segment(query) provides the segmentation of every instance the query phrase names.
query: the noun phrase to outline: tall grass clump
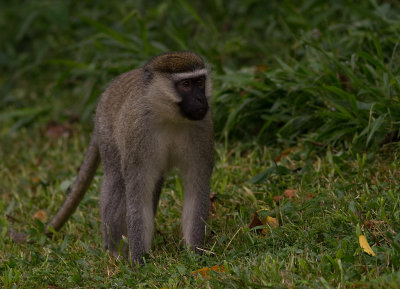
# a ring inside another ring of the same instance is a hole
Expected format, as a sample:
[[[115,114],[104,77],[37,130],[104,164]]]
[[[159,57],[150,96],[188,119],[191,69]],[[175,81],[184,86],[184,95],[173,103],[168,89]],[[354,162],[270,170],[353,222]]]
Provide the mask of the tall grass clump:
[[[376,147],[383,143],[398,139],[399,134],[400,54],[398,49],[400,30],[399,6],[391,7],[389,3],[379,5],[375,3],[354,4],[344,1],[336,1],[327,6],[325,2],[303,1],[303,5],[294,7],[287,3],[283,7],[297,16],[281,14],[280,19],[293,38],[287,49],[287,55],[273,56],[273,63],[269,65],[262,62],[255,66],[243,67],[239,73],[232,71],[218,77],[222,86],[216,99],[217,117],[222,116],[217,122],[219,131],[225,136],[255,135],[259,140],[293,145],[300,136],[319,145],[352,144],[356,148]],[[312,8],[306,4],[315,3]]]
[[[110,2],[84,1],[51,2],[35,0],[28,3],[16,0],[2,5],[0,21],[1,30],[0,81],[2,97],[0,101],[1,134],[7,134],[20,128],[52,119],[58,121],[80,118],[84,122],[90,123],[98,97],[109,81],[122,72],[140,66],[151,56],[169,50],[194,50],[205,56],[213,66],[216,83],[216,95],[214,103],[217,135],[221,138],[255,137],[260,141],[277,142],[291,145],[300,137],[322,145],[351,144],[361,148],[376,147],[380,144],[397,139],[399,110],[399,60],[398,43],[400,32],[400,8],[395,1],[363,1],[359,3],[350,0],[328,1],[305,0],[301,1],[207,1],[203,3],[192,3],[188,1],[125,1],[116,5]]]

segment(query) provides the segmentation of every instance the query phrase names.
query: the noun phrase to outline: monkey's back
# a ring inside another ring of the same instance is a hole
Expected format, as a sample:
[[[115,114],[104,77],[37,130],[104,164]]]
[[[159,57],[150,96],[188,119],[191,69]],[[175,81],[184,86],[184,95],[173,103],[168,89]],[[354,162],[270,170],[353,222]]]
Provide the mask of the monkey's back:
[[[134,69],[123,74],[119,76],[111,82],[101,96],[97,107],[95,120],[96,129],[102,130],[102,127],[106,124],[115,124],[116,121],[126,101],[129,96],[139,97],[143,94],[143,90],[139,88],[143,87],[143,81],[141,75],[142,74],[141,69]]]

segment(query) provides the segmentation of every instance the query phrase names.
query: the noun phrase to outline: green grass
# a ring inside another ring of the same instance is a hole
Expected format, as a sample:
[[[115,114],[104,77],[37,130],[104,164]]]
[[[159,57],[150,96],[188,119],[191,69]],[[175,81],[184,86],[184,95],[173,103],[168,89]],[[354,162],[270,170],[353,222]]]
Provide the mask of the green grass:
[[[306,0],[296,1],[230,1],[220,0],[197,2],[181,1],[76,1],[15,0],[0,3],[0,69],[0,288],[108,288],[112,287],[175,288],[306,288],[398,288],[400,283],[399,134],[400,130],[400,6],[397,1]],[[100,220],[98,210],[98,194],[101,182],[100,170],[78,210],[64,228],[51,240],[43,236],[44,225],[32,217],[38,210],[45,210],[50,218],[55,214],[75,176],[90,135],[94,110],[99,96],[109,82],[120,73],[142,65],[150,57],[166,50],[194,50],[203,55],[212,67],[215,91],[213,102],[216,136],[216,165],[212,182],[212,191],[216,196],[207,229],[206,253],[200,257],[184,250],[180,234],[181,184],[174,173],[167,179],[157,216],[153,245],[144,266],[132,270],[125,260],[115,260],[101,249]],[[280,220],[278,229],[268,228],[268,236],[261,236],[247,226],[257,210],[262,217],[271,216]],[[7,226],[29,233],[35,244],[14,244],[4,235]],[[192,271],[216,265],[225,266],[225,273],[213,273],[208,279],[192,275]],[[377,257],[364,254],[358,243],[358,234],[365,234]],[[273,201],[287,189],[297,189],[298,198]],[[279,162],[273,161],[287,149],[293,151]],[[51,131],[54,125],[68,135],[62,137]]]
[[[186,252],[181,241],[179,216],[182,206],[180,187],[174,174],[167,179],[157,216],[153,245],[144,265],[133,271],[125,260],[116,261],[101,249],[100,221],[98,211],[98,193],[101,180],[101,171],[95,178],[94,182],[78,210],[59,234],[51,240],[43,236],[43,225],[32,217],[38,210],[44,210],[52,217],[62,202],[67,187],[62,183],[74,177],[88,138],[80,125],[74,125],[73,136],[50,141],[39,132],[22,130],[10,140],[13,144],[1,156],[2,197],[0,205],[3,227],[6,223],[16,229],[31,232],[35,244],[16,244],[4,237],[0,245],[0,283],[7,288],[30,288],[52,286],[61,288],[82,287],[88,288],[133,287],[171,288],[194,287],[238,288],[289,287],[330,287],[395,288],[400,280],[400,245],[399,148],[398,144],[386,147],[378,154],[353,155],[350,151],[332,149],[318,155],[303,142],[297,150],[280,161],[280,165],[287,168],[284,174],[273,174],[256,184],[249,182],[251,178],[267,168],[275,165],[273,159],[282,152],[278,148],[238,144],[227,147],[218,144],[216,148],[217,162],[211,188],[216,195],[207,229],[208,233],[205,248],[209,253],[199,256]],[[279,220],[280,226],[275,229],[269,228],[268,236],[261,236],[247,227],[254,213],[259,210]],[[192,271],[213,265],[224,265],[227,272],[214,274],[207,279],[191,275]],[[357,230],[365,235],[377,256],[373,258],[362,251],[358,243]],[[298,190],[298,198],[274,202],[273,198],[289,188]],[[377,225],[370,226],[371,220],[378,221]],[[5,214],[12,216],[16,221],[7,218]]]

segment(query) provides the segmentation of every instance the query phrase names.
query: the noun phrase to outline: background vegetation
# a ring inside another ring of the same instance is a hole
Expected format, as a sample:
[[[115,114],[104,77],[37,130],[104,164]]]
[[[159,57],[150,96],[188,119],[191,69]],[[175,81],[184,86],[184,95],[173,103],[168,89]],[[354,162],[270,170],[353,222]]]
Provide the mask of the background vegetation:
[[[20,1],[0,1],[0,179],[2,239],[0,246],[0,285],[7,288],[36,287],[64,288],[69,287],[231,287],[235,288],[290,287],[396,287],[400,280],[400,233],[398,144],[400,123],[400,52],[400,6],[398,1],[305,0],[297,1],[172,1]],[[200,257],[187,253],[180,242],[179,221],[182,194],[179,178],[174,174],[168,179],[157,218],[155,241],[146,265],[132,272],[127,262],[114,260],[101,250],[97,204],[101,175],[100,171],[79,209],[63,231],[52,240],[42,237],[43,223],[31,217],[44,210],[51,216],[57,210],[75,175],[92,128],[93,113],[99,96],[109,82],[120,73],[144,64],[149,57],[168,50],[194,50],[204,56],[212,66],[215,91],[213,107],[217,141],[217,161],[212,188],[214,195],[206,249],[210,252]],[[279,228],[268,227],[268,236],[259,235],[247,226],[255,211],[279,219]],[[10,225],[30,232],[36,244],[13,244],[5,235],[5,228]],[[195,269],[222,264],[226,273],[212,273],[207,279],[191,274]],[[357,235],[366,234],[377,256],[366,255],[359,247]],[[288,187],[296,191],[295,196],[279,198]]]

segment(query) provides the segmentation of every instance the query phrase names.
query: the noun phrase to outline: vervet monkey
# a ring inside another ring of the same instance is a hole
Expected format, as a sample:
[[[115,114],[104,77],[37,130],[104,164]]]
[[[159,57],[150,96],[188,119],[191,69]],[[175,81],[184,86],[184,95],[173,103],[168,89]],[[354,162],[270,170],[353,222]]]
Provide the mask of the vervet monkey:
[[[132,263],[140,262],[143,254],[149,251],[152,239],[154,218],[164,177],[172,167],[177,167],[181,174],[184,190],[182,221],[183,237],[188,246],[195,250],[203,245],[205,233],[205,225],[209,212],[209,203],[210,179],[214,165],[213,138],[213,122],[209,104],[212,91],[212,84],[208,70],[202,58],[193,52],[172,52],[159,55],[149,60],[143,68],[135,69],[121,75],[112,82],[101,96],[96,111],[94,131],[76,180],[62,207],[48,225],[47,233],[50,227],[58,231],[75,210],[89,186],[101,158],[104,175],[100,199],[101,224],[104,248],[110,250],[115,257],[119,255],[118,249],[122,236],[127,236],[129,247],[129,256]]]

